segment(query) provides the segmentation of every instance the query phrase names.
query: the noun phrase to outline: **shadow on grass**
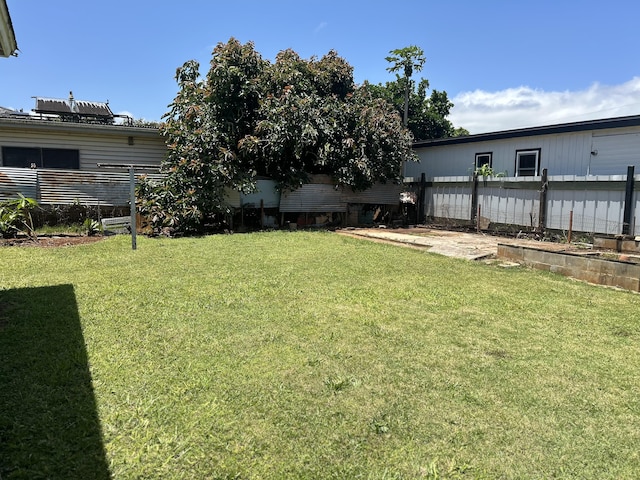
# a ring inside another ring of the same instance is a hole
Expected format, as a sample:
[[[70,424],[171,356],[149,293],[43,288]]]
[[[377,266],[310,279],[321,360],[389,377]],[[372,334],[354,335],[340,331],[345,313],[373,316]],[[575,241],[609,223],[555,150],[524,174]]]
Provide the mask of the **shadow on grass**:
[[[0,291],[0,479],[24,478],[79,479],[110,479],[103,446],[100,426],[73,285],[58,285],[48,287],[16,289]]]

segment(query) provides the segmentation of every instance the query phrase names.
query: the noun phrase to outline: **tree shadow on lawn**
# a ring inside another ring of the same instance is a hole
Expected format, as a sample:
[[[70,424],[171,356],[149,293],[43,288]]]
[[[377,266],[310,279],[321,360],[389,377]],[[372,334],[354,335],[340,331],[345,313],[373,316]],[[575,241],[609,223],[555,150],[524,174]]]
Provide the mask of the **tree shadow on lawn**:
[[[46,287],[0,290],[0,479],[22,478],[79,479],[110,479],[110,473],[107,464],[82,330],[73,285],[58,285]]]

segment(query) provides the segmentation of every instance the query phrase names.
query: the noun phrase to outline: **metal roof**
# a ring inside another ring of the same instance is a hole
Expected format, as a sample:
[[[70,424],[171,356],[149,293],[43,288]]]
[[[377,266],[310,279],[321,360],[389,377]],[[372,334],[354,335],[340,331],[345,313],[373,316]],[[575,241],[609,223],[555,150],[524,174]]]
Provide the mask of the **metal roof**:
[[[418,141],[413,144],[413,148],[422,148],[456,144],[470,143],[493,140],[505,139],[534,136],[583,131],[640,126],[640,115],[629,116],[576,122],[509,130],[456,137]]]
[[[18,49],[14,31],[11,19],[6,2],[6,0],[0,0],[0,57],[8,57],[16,54]]]

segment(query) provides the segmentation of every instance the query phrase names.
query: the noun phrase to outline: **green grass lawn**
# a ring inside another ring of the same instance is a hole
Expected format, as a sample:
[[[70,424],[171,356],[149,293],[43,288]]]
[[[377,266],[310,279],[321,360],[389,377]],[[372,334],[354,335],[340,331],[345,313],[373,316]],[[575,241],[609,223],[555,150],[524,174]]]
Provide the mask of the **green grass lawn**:
[[[583,284],[548,273],[452,259],[418,251],[342,237],[330,233],[276,232],[175,240],[138,238],[138,250],[131,251],[129,236],[111,237],[97,244],[51,249],[0,247],[0,478],[212,479],[317,478],[351,479],[438,478],[640,478],[640,295]]]

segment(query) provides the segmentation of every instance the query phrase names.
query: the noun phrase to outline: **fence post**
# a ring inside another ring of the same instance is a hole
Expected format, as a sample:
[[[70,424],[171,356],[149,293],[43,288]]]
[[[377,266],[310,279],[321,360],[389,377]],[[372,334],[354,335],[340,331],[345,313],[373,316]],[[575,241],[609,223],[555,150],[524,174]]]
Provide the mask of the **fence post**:
[[[573,219],[573,210],[571,210],[569,216],[569,221],[568,240],[568,244],[571,244],[572,240]]]
[[[548,183],[548,173],[546,167],[542,172],[541,187],[540,191],[539,206],[539,216],[538,231],[543,232],[546,226],[547,197]]]
[[[136,208],[135,185],[136,181],[135,176],[135,171],[133,166],[129,166],[129,171],[130,193],[130,224],[131,232],[132,250],[136,250],[137,246],[137,235],[136,212]]]
[[[417,223],[425,222],[425,214],[426,180],[426,174],[423,172],[421,175],[419,194],[418,216]]]
[[[477,218],[478,196],[478,173],[474,172],[472,177],[473,181],[472,185],[471,204],[471,216],[470,220],[472,224]]]
[[[625,200],[624,209],[623,220],[622,235],[629,235],[630,231],[631,217],[632,219],[634,184],[634,166],[628,166],[627,173],[625,195]]]

